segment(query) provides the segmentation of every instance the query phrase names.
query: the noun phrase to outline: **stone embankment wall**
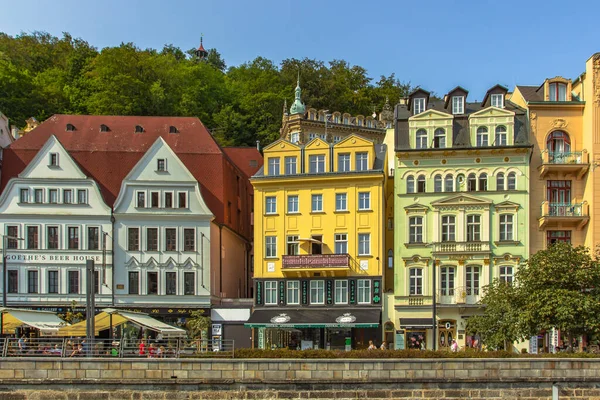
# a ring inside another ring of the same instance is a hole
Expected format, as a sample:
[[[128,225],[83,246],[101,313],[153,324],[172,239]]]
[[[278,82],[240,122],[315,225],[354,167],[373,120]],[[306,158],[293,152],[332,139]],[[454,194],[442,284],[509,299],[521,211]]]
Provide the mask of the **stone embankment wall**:
[[[600,399],[600,359],[530,359],[368,360],[215,360],[152,360],[60,359],[11,359],[0,360],[0,399],[83,399],[87,400],[104,399],[301,399],[309,398],[332,399],[420,399],[424,398],[551,399],[553,385],[558,387],[560,399]]]

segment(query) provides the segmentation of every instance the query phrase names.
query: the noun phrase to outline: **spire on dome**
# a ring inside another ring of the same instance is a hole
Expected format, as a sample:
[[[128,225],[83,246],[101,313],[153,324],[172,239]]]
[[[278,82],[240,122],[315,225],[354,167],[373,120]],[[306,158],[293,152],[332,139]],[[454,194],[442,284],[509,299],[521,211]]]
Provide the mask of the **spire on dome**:
[[[208,53],[203,46],[203,35],[201,34],[200,46],[199,47],[195,52],[196,55],[199,60],[203,60],[207,58],[208,54]]]
[[[301,98],[300,77],[300,72],[298,71],[297,85],[295,91],[295,98],[294,102],[290,108],[290,114],[304,114],[305,112],[305,105],[302,103]]]

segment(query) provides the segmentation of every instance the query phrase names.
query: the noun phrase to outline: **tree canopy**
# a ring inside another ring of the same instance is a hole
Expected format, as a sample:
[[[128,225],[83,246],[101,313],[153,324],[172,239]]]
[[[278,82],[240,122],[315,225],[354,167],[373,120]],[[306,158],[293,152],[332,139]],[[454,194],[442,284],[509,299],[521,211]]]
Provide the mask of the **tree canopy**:
[[[141,49],[130,43],[98,50],[82,39],[75,39],[66,32],[60,39],[42,31],[11,36],[0,32],[0,110],[10,118],[12,124],[23,127],[26,119],[33,116],[41,121],[56,113],[70,114],[198,116],[223,145],[254,145],[257,139],[266,144],[278,139],[284,100],[291,104],[298,75],[300,71],[303,100],[308,106],[365,115],[381,110],[387,97],[394,103],[411,89],[410,83],[403,83],[393,75],[381,77],[374,82],[365,69],[342,60],[333,60],[327,63],[312,59],[285,59],[278,65],[270,60],[260,57],[240,65],[228,67],[217,49],[209,49],[206,60],[198,62],[193,49],[186,51],[167,43],[161,50]]]

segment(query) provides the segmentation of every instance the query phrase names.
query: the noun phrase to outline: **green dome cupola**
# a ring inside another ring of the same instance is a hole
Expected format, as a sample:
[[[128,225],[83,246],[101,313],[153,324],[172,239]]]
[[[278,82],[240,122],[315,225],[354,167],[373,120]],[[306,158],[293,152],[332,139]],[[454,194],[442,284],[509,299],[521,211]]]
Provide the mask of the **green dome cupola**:
[[[301,90],[299,80],[299,75],[298,73],[298,78],[297,85],[295,89],[295,98],[294,102],[290,108],[290,113],[291,115],[298,114],[304,114],[305,112],[305,106],[302,102],[301,99]]]

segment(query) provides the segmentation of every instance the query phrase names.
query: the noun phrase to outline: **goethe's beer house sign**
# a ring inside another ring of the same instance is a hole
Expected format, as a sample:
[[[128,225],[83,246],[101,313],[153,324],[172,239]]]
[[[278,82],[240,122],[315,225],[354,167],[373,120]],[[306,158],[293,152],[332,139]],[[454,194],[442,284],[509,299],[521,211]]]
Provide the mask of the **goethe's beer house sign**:
[[[19,254],[12,253],[7,255],[8,262],[19,263],[19,262],[50,263],[84,263],[88,260],[92,260],[96,263],[102,262],[102,255],[70,254],[47,254],[49,253],[41,254],[37,253]]]

